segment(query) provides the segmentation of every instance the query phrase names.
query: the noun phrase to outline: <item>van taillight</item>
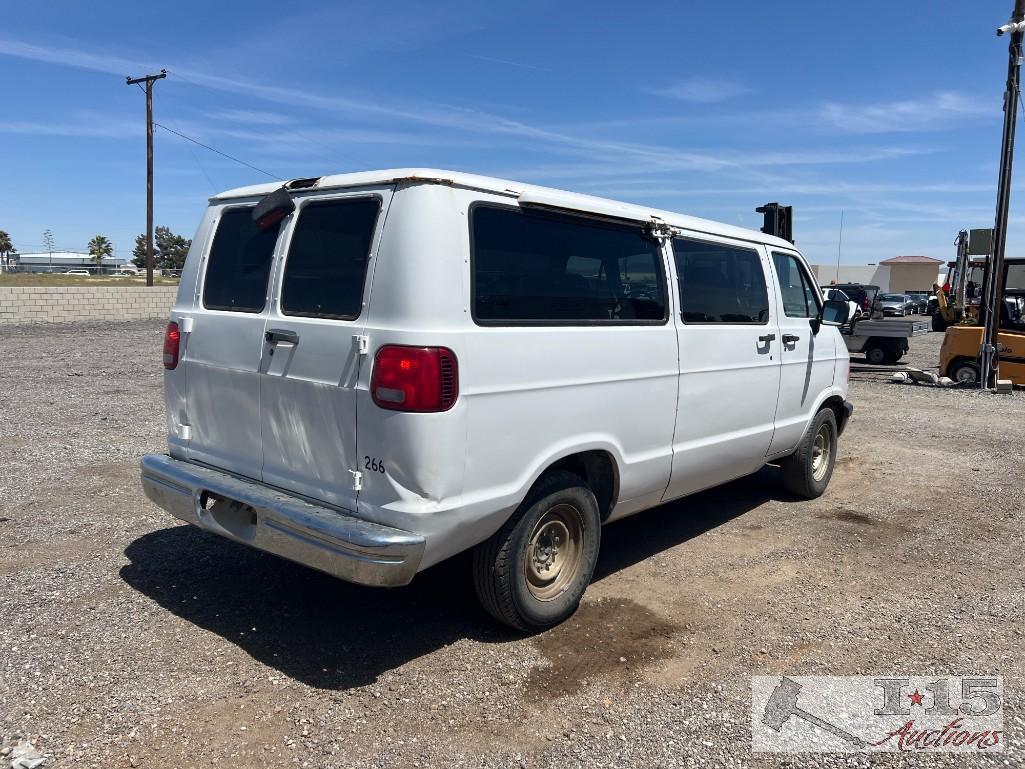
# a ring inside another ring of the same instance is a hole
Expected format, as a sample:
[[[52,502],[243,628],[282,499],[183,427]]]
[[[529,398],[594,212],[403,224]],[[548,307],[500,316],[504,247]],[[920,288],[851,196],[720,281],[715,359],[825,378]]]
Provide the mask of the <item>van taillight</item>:
[[[454,353],[447,348],[386,345],[377,350],[371,381],[371,392],[374,402],[382,408],[410,412],[434,412],[445,411],[452,407],[458,396],[458,368]]]
[[[163,364],[165,368],[171,370],[175,369],[179,362],[180,330],[178,324],[172,321],[168,323],[165,333],[163,348]]]

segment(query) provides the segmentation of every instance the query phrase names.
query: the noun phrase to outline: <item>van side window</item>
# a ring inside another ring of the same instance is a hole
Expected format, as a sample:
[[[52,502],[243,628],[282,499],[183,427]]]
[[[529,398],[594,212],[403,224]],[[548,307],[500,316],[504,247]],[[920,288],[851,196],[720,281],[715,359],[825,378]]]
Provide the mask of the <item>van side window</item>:
[[[267,293],[267,286],[274,248],[278,236],[279,226],[264,232],[258,230],[252,220],[252,207],[229,209],[223,212],[211,245],[204,281],[203,306],[208,309],[239,312],[258,313],[263,311]]]
[[[807,318],[816,317],[819,311],[819,304],[817,300],[818,292],[794,255],[777,252],[772,252],[772,259],[780,287],[785,315],[789,317]]]
[[[680,284],[681,316],[685,323],[767,324],[769,319],[769,303],[763,268],[758,252],[752,249],[685,238],[677,238],[672,242]]]
[[[592,324],[607,323],[630,324],[659,323],[667,321],[665,281],[661,248],[641,227],[597,221],[581,217],[541,214],[503,207],[479,205],[471,210],[474,320],[486,325],[519,324]]]
[[[355,198],[311,203],[301,207],[291,239],[282,282],[281,309],[284,315],[352,320],[360,315],[370,249],[380,205],[378,198]]]

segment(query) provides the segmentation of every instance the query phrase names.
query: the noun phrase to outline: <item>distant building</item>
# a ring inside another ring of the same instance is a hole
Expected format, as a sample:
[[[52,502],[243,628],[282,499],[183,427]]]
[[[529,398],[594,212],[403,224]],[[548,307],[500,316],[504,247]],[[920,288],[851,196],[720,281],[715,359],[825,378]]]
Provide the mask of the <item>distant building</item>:
[[[889,291],[895,293],[902,293],[908,291],[920,291],[931,290],[937,279],[943,260],[933,258],[925,256],[897,256],[880,262],[880,266],[885,266],[889,268]]]
[[[837,264],[830,265],[811,265],[819,284],[824,286],[834,283],[857,283],[865,285],[878,285],[883,292],[889,291],[889,267],[874,265],[840,265],[838,273]]]
[[[88,253],[68,251],[55,251],[51,252],[13,254],[9,266],[12,271],[40,273],[62,273],[72,269],[85,269],[94,274],[107,274],[119,271],[137,271],[128,259],[121,257],[105,257],[98,267]]]
[[[931,291],[933,284],[942,283],[943,261],[925,256],[897,256],[872,265],[840,265],[838,273],[837,265],[811,265],[820,285],[824,286],[833,283],[856,283],[879,286],[881,292],[902,293],[908,291]]]

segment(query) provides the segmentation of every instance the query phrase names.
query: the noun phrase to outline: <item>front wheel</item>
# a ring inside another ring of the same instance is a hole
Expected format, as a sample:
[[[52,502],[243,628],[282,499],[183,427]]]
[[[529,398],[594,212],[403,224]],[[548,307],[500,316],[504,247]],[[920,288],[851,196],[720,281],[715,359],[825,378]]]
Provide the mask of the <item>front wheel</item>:
[[[473,550],[473,567],[476,592],[484,608],[499,621],[523,631],[539,631],[559,624],[574,613],[592,576],[599,547],[601,522],[596,497],[580,477],[565,471],[554,471],[540,480],[507,523],[494,535]]]
[[[977,386],[981,380],[981,376],[978,365],[974,361],[966,360],[962,360],[957,362],[949,368],[948,376],[953,380],[959,384],[967,386]]]
[[[785,488],[795,495],[807,499],[813,499],[822,495],[828,485],[835,464],[838,432],[835,415],[832,409],[826,407],[819,411],[795,452],[781,461],[780,465],[783,472],[783,483]]]

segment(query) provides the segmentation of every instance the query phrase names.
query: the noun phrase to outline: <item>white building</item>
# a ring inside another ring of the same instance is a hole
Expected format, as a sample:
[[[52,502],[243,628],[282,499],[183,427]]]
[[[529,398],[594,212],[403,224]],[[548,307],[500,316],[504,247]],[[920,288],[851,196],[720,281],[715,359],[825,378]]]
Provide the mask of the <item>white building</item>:
[[[811,265],[820,285],[825,286],[834,283],[856,283],[879,286],[881,293],[893,292],[900,293],[908,291],[931,291],[934,283],[943,284],[941,275],[945,270],[944,261],[926,256],[897,256],[874,264],[862,265],[829,265]]]
[[[110,273],[123,270],[135,272],[136,268],[127,258],[113,256],[104,258],[98,267],[88,253],[68,251],[55,251],[53,252],[41,252],[12,254],[9,268],[13,271],[38,273],[43,272],[62,273],[72,269],[85,269],[92,273]]]

